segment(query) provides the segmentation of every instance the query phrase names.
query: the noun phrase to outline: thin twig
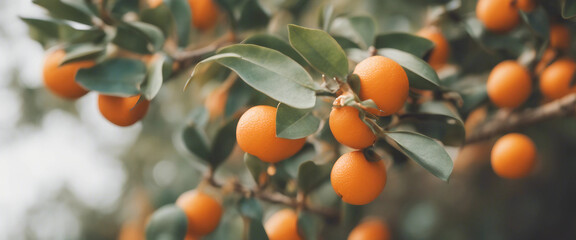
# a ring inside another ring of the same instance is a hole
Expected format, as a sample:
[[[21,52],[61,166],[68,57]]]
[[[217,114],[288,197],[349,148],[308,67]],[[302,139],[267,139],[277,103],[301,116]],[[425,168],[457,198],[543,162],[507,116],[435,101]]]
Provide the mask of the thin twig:
[[[251,196],[267,202],[277,204],[282,204],[294,208],[298,208],[299,204],[296,198],[292,198],[288,196],[279,193],[263,191],[263,189],[250,189],[244,186],[240,183],[234,180],[232,187],[233,191],[244,196]],[[338,218],[338,212],[330,209],[313,207],[307,205],[303,202],[303,208],[311,212],[322,216],[328,219],[334,219]],[[224,188],[223,184],[217,182],[214,178],[214,174],[213,170],[209,170],[208,174],[206,177],[206,182],[212,186],[218,188]]]
[[[574,115],[576,112],[576,94],[572,94],[555,101],[548,103],[537,108],[524,110],[524,111],[512,113],[508,115],[504,114],[497,114],[497,117],[483,124],[470,135],[466,140],[466,144],[470,144],[489,139],[492,137],[505,133],[515,131],[527,126],[537,123],[556,118]]]

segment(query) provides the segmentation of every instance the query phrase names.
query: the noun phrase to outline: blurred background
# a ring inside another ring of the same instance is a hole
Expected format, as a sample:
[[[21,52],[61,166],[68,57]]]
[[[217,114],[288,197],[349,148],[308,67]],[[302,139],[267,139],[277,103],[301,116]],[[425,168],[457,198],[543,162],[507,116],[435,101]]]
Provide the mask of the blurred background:
[[[44,16],[44,11],[29,1],[0,0],[0,150],[0,239],[112,239],[131,240],[142,239],[146,219],[156,208],[174,201],[179,194],[194,187],[202,176],[203,166],[178,146],[177,133],[184,125],[189,113],[207,93],[201,89],[181,92],[186,76],[182,76],[163,87],[144,121],[127,128],[120,128],[107,122],[98,112],[95,93],[91,93],[75,102],[60,99],[45,91],[42,81],[43,48],[29,38],[27,28],[18,16],[35,17]],[[576,146],[576,120],[572,117],[539,124],[525,131],[537,144],[539,151],[539,163],[533,175],[525,180],[503,180],[493,174],[487,160],[491,146],[489,142],[468,147],[459,153],[454,148],[455,168],[451,181],[445,184],[413,163],[395,165],[389,170],[388,185],[378,200],[359,211],[387,219],[395,239],[576,239],[576,158],[573,150]],[[375,1],[356,4],[351,1],[330,1],[339,9],[372,15],[377,18],[379,32],[394,31],[414,32],[422,26],[425,14],[426,1]],[[477,64],[479,47],[460,39],[452,42],[461,47],[451,58]],[[492,56],[474,67],[480,79],[502,56]],[[227,163],[228,169],[242,168],[241,161]],[[320,10],[322,1],[317,2],[307,12],[312,13]],[[464,1],[464,11],[475,5],[475,1]],[[207,239],[228,239],[216,234]],[[330,190],[329,184],[323,188]]]

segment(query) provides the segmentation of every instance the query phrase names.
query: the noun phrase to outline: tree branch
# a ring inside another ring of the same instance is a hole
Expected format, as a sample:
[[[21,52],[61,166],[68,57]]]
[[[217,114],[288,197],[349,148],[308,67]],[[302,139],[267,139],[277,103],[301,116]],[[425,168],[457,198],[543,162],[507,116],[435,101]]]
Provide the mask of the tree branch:
[[[250,189],[244,186],[235,180],[232,184],[233,191],[244,196],[252,196],[259,199],[270,203],[281,204],[294,208],[298,208],[298,202],[296,198],[292,198],[288,196],[279,193],[273,192],[268,192],[264,191],[260,188],[254,189]],[[313,207],[303,204],[303,208],[311,212],[322,216],[327,219],[338,219],[338,212],[330,209]],[[209,170],[208,174],[206,177],[206,182],[212,186],[218,188],[223,188],[224,186],[220,183],[216,182],[214,178],[214,174],[213,170]]]
[[[497,117],[483,124],[470,135],[466,140],[466,144],[470,144],[482,141],[501,134],[518,130],[518,129],[537,123],[556,118],[568,116],[572,115],[576,113],[576,94],[572,94],[534,109],[528,109],[521,112],[517,112],[509,114],[497,114]]]

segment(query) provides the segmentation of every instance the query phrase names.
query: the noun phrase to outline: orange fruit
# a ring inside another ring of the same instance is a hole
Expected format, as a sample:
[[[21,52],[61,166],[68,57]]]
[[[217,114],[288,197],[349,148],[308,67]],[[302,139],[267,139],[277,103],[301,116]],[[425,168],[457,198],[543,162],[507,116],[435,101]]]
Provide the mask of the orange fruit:
[[[149,100],[143,99],[139,102],[138,102],[142,96],[138,95],[130,97],[121,97],[105,95],[100,94],[98,97],[98,104],[100,112],[108,121],[119,126],[128,126],[132,125],[143,118],[146,114],[148,110],[149,106]]]
[[[343,107],[333,107],[329,119],[329,126],[336,140],[342,144],[352,148],[361,149],[371,146],[376,140],[376,136],[372,131],[359,117],[359,112],[356,108],[349,106]]]
[[[442,33],[438,28],[434,27],[429,27],[421,30],[416,34],[427,39],[433,42],[435,46],[432,50],[429,57],[428,62],[435,70],[442,68],[447,62],[449,55],[450,50],[448,42]]]
[[[213,0],[187,0],[190,6],[192,17],[192,22],[195,27],[201,30],[205,30],[213,27],[216,23],[219,14],[218,7],[214,4]]]
[[[290,139],[280,138],[276,136],[276,116],[277,110],[275,107],[260,105],[251,108],[244,113],[239,120],[237,127],[236,135],[238,144],[242,150],[261,159],[263,162],[275,163],[290,157],[298,152],[306,142],[306,138],[296,139]]]
[[[525,12],[530,12],[535,9],[536,4],[534,0],[517,0],[517,7],[521,10]]]
[[[72,99],[76,99],[85,95],[88,91],[78,84],[75,80],[76,73],[82,68],[89,68],[95,65],[94,61],[84,61],[69,63],[59,66],[66,56],[66,52],[61,49],[48,53],[45,59],[43,70],[43,78],[45,86],[53,93],[63,98]]]
[[[403,68],[396,62],[386,57],[380,56],[372,56],[362,61],[355,67],[354,72],[360,79],[360,98],[363,100],[372,99],[381,111],[371,111],[374,115],[386,116],[391,115],[399,111],[403,106],[408,96],[409,88],[408,78]]]
[[[388,227],[384,221],[375,218],[365,220],[353,229],[348,236],[348,240],[390,240],[390,233]]]
[[[190,190],[180,195],[176,202],[177,206],[183,209],[188,221],[188,230],[187,235],[194,240],[194,236],[201,236],[209,234],[218,227],[223,211],[220,203],[215,199],[207,194],[197,190]]]
[[[155,8],[159,6],[163,3],[163,0],[148,0],[147,3],[148,1],[148,6],[151,8]]]
[[[264,226],[266,232],[270,240],[300,240],[303,238],[299,235],[297,222],[298,218],[297,214],[291,209],[283,209],[273,214],[266,222]]]
[[[557,24],[553,24],[550,28],[550,45],[551,47],[564,50],[569,49],[571,42],[571,35],[570,31],[565,25]]]
[[[218,117],[223,115],[225,110],[226,104],[228,97],[228,88],[226,87],[219,87],[206,97],[204,105],[208,112],[210,116],[210,119],[214,119]]]
[[[526,101],[532,92],[532,87],[531,76],[527,69],[515,61],[509,60],[500,63],[494,67],[489,76],[487,82],[487,92],[490,99],[495,105],[501,108],[514,108],[518,107]]]
[[[355,205],[362,205],[370,203],[379,196],[386,184],[386,169],[383,161],[382,160],[371,162],[366,159],[362,151],[354,151],[342,155],[335,163],[331,172],[331,183],[336,193],[341,197],[344,202]]]
[[[522,134],[514,133],[510,133],[497,140],[492,149],[491,154],[491,162],[494,172],[499,176],[504,178],[515,179],[526,177],[531,171],[535,163],[536,153],[536,147],[530,138]]]
[[[130,221],[123,223],[117,238],[119,240],[140,240],[145,239],[145,230],[143,226],[139,223],[136,221]]]
[[[476,13],[477,17],[484,25],[487,29],[493,32],[500,33],[508,32],[513,29],[518,25],[520,21],[520,17],[517,6],[513,3],[517,0],[479,0],[476,7]]]
[[[571,82],[574,75],[576,71],[576,62],[569,59],[561,59],[556,61],[546,68],[545,68],[540,77],[540,89],[543,95],[547,98],[551,100],[558,99],[572,93],[576,92],[576,86],[571,86]]]

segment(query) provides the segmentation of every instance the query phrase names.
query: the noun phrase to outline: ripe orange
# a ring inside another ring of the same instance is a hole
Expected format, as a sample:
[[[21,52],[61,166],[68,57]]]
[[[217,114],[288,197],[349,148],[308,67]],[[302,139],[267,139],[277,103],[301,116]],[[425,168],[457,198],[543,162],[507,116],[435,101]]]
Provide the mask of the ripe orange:
[[[438,28],[434,27],[429,27],[421,30],[416,34],[433,42],[435,46],[430,54],[428,62],[435,70],[442,68],[446,63],[449,57],[450,48],[448,42],[442,33]]]
[[[522,134],[514,133],[510,133],[497,140],[492,149],[491,154],[491,162],[494,172],[499,176],[505,178],[516,179],[526,177],[531,171],[535,163],[536,153],[536,147],[530,138]]]
[[[329,125],[332,132],[337,141],[349,147],[359,149],[367,148],[376,141],[376,136],[372,131],[359,117],[359,112],[356,108],[349,106],[344,107],[333,107],[329,119]]]
[[[536,4],[534,0],[517,0],[517,7],[521,10],[525,12],[530,12],[535,9]]]
[[[163,0],[148,0],[147,3],[148,1],[148,6],[151,8],[155,8],[159,6],[163,3]]]
[[[547,98],[552,100],[558,99],[572,93],[576,92],[576,86],[570,86],[573,77],[576,72],[576,62],[569,59],[561,59],[556,61],[546,68],[545,68],[540,77],[540,89],[543,95]]]
[[[188,229],[187,236],[192,239],[196,236],[202,236],[210,233],[218,227],[223,211],[220,203],[215,199],[207,194],[197,190],[191,190],[184,193],[177,198],[176,205],[181,208],[182,208],[186,215],[188,220]]]
[[[569,49],[571,42],[571,36],[570,31],[565,25],[557,24],[553,24],[550,28],[550,45],[551,47],[564,50]]]
[[[479,0],[476,7],[476,13],[477,17],[484,25],[487,29],[493,32],[500,33],[508,32],[513,29],[518,25],[520,21],[520,17],[517,6],[513,3],[517,0]]]
[[[361,87],[359,96],[363,100],[372,99],[381,111],[373,111],[372,113],[376,115],[385,116],[391,115],[399,111],[403,106],[407,98],[409,90],[409,85],[408,78],[403,68],[396,62],[388,58],[381,56],[372,56],[360,62],[354,69],[354,74],[358,75],[360,79],[360,83]]]
[[[188,0],[190,7],[192,15],[192,19],[193,25],[197,28],[201,30],[205,30],[213,27],[216,23],[219,14],[218,7],[214,4],[213,0]]]
[[[267,234],[270,240],[300,240],[303,238],[299,235],[298,230],[297,221],[298,217],[296,213],[291,209],[283,209],[273,214],[266,222],[264,226]]]
[[[290,139],[280,138],[276,136],[276,116],[277,110],[275,107],[261,105],[250,108],[242,115],[238,122],[236,135],[238,144],[242,150],[261,159],[263,162],[275,163],[290,157],[298,152],[306,142],[306,138],[296,139]]]
[[[75,82],[75,76],[79,69],[92,67],[96,64],[92,61],[85,61],[69,63],[62,66],[59,66],[66,56],[65,50],[61,49],[48,53],[45,59],[43,70],[44,85],[53,93],[63,98],[72,99],[76,99],[85,95],[88,91]]]
[[[532,87],[531,76],[527,69],[515,61],[509,60],[500,63],[494,67],[489,76],[487,82],[487,92],[490,99],[495,105],[501,108],[514,108],[518,107],[526,101],[532,92]]]
[[[384,221],[375,218],[367,219],[353,229],[348,236],[348,240],[390,240],[390,233],[388,227]]]
[[[135,123],[143,118],[146,114],[148,110],[149,106],[149,100],[143,99],[139,102],[138,102],[141,97],[140,95],[129,97],[121,97],[105,95],[98,95],[98,103],[99,109],[102,115],[110,122],[119,126],[129,126]]]
[[[219,87],[211,93],[209,94],[205,100],[204,106],[207,109],[210,116],[210,119],[214,119],[218,117],[223,115],[225,110],[226,104],[228,97],[228,92],[229,88],[227,87]]]
[[[344,202],[355,205],[363,205],[371,202],[379,196],[386,184],[386,169],[383,161],[382,160],[371,162],[367,160],[362,151],[353,151],[343,155],[337,160],[332,169],[331,174],[331,183],[336,193],[340,196]]]

